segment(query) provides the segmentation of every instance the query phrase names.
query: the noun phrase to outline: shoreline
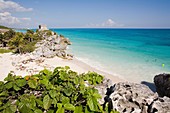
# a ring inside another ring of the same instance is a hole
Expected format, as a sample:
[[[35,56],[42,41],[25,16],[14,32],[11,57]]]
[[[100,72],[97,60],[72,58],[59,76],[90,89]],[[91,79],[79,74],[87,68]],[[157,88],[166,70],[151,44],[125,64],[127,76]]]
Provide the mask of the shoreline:
[[[43,58],[45,57],[35,58],[37,57],[30,54],[21,55],[17,55],[10,53],[3,53],[5,54],[0,54],[0,71],[1,75],[0,77],[0,81],[3,81],[6,76],[10,73],[11,70],[13,72],[17,75],[21,75],[23,76],[36,74],[38,72],[46,68],[47,69],[51,69],[49,70],[53,71],[55,67],[62,66],[60,67],[69,66],[71,70],[78,72],[79,74],[84,73],[86,73],[90,71],[95,72],[102,75],[108,79],[115,83],[126,81],[124,79],[114,75],[109,74],[106,72],[101,71],[81,61],[76,58],[73,58],[73,60],[69,60],[60,58],[56,56],[57,57],[51,58]],[[23,70],[17,70],[17,66],[21,66],[26,68]],[[30,59],[34,59],[33,61],[29,61],[27,64],[23,63],[23,61],[26,61]],[[41,63],[37,63],[37,59],[38,61],[39,59],[44,61]]]
[[[115,75],[109,73],[102,70],[100,70],[87,64],[88,63],[84,63],[84,62],[79,60],[76,58],[74,58],[73,60],[73,64],[75,61],[77,65],[78,63],[81,67],[84,66],[83,68],[86,70],[93,71],[104,76],[109,79],[110,79],[114,82],[116,83],[119,82],[124,82],[128,80],[125,80],[125,79],[118,76],[117,77],[115,73]]]

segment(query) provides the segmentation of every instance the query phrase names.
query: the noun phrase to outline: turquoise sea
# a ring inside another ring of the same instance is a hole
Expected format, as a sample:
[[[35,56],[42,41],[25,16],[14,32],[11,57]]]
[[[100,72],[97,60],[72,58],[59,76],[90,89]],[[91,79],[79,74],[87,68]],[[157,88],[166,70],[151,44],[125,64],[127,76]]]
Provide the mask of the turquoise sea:
[[[129,81],[136,82],[144,81],[153,82],[153,78],[156,74],[163,73],[170,73],[170,29],[86,29],[84,28],[80,29],[76,28],[72,29],[71,28],[67,29],[49,29],[63,35],[68,38],[69,38],[72,43],[69,47],[68,52],[72,53],[76,58],[99,70],[118,76],[125,79]],[[23,30],[20,31],[24,32]]]
[[[71,40],[72,44],[69,48],[69,52],[73,53],[75,57],[91,66],[108,73],[119,76],[119,77],[124,78],[130,81],[147,81],[152,82],[155,75],[161,73],[170,72],[170,29],[73,29],[52,29],[51,30],[63,35]]]

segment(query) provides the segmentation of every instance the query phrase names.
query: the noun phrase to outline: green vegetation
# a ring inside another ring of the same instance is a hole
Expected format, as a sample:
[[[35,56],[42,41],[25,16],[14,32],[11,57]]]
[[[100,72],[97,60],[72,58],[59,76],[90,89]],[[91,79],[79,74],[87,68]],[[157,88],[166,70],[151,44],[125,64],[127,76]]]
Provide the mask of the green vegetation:
[[[0,25],[0,29],[10,29],[10,28]]]
[[[2,44],[2,47],[9,47],[9,49],[14,51],[16,53],[22,53],[20,54],[24,53],[31,52],[35,50],[35,45],[38,41],[42,39],[43,35],[44,34],[48,35],[48,36],[52,34],[51,31],[46,31],[42,32],[42,33],[38,31],[39,32],[34,33],[34,31],[32,30],[27,30],[27,32],[25,34],[20,32],[16,32],[11,29],[10,30],[4,33],[5,34],[0,34],[0,44]]]
[[[0,43],[4,46],[2,47],[7,47],[7,45],[10,39],[11,39],[15,36],[15,32],[11,29],[10,30],[4,33],[5,34],[0,34]]]
[[[39,74],[28,76],[23,77],[14,75],[10,73],[8,75],[4,80],[6,81],[4,82],[0,82],[0,112],[3,113],[41,113],[45,112],[50,113],[108,113],[108,108],[105,109],[107,110],[103,110],[102,106],[98,103],[98,99],[102,98],[101,97],[98,92],[99,91],[94,88],[94,86],[99,84],[103,81],[103,77],[97,73],[91,72],[84,74],[79,75],[75,72],[71,70],[68,66],[64,67],[59,67],[55,68],[53,72],[45,69],[45,70],[39,72]],[[87,87],[87,82],[84,81],[88,81],[89,85]],[[118,113],[113,111],[112,111],[111,113]]]
[[[0,47],[0,53],[8,53],[13,51],[6,49],[1,49]]]

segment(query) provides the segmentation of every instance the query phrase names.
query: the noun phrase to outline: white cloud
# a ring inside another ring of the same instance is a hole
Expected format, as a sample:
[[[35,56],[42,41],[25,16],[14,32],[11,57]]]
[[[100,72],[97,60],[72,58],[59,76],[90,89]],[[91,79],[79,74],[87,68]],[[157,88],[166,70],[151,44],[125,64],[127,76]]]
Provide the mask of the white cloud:
[[[30,21],[32,19],[30,18],[25,17],[23,18],[19,18],[22,20],[26,21]]]
[[[125,25],[121,24],[120,24],[116,22],[111,19],[109,19],[104,22],[100,24],[94,24],[92,23],[87,25],[87,27],[102,27],[106,28],[119,27],[123,27]]]
[[[34,10],[31,8],[26,8],[15,2],[7,0],[0,0],[0,25],[3,25],[11,27],[17,27],[29,25],[31,21],[30,22],[31,18],[23,17],[22,17],[19,18],[14,16],[12,15],[18,12],[26,12]]]
[[[10,25],[20,23],[20,20],[16,17],[14,17],[10,14],[12,13],[7,12],[3,12],[5,13],[0,13],[0,24],[5,25]]]
[[[111,26],[109,27],[115,26],[118,24],[111,19],[109,19],[103,23],[102,26]]]
[[[7,12],[2,12],[4,13],[0,13],[0,23],[1,25],[5,25],[9,26],[14,25],[25,23],[26,23],[32,19],[30,18],[18,18],[11,15],[11,13]]]
[[[22,12],[31,11],[34,9],[30,8],[25,8],[17,3],[12,1],[8,1],[0,0],[0,12],[9,11],[7,12],[12,12],[16,11],[17,12]]]

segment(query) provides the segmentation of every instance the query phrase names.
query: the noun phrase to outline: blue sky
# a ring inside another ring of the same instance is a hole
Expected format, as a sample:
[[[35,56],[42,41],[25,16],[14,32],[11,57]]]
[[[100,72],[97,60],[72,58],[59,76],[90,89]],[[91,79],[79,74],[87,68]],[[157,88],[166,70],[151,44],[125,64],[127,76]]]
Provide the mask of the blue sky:
[[[49,27],[63,28],[64,27],[86,27],[113,28],[125,28],[129,27],[140,28],[170,28],[170,0],[9,0],[0,0],[0,24],[12,27],[16,27],[23,28],[21,27],[32,28],[36,28],[40,24],[45,24]]]

